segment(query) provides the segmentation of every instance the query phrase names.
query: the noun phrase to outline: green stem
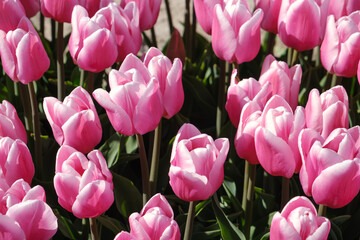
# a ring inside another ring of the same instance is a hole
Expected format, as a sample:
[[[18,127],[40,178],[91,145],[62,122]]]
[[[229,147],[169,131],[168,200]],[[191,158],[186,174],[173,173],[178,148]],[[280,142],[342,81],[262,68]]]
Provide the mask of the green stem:
[[[191,33],[191,49],[196,49],[196,30],[197,20],[195,12],[195,8],[193,4],[192,18]],[[191,58],[193,61],[194,54],[191,54]]]
[[[290,67],[291,65],[293,54],[293,49],[292,48],[288,48],[287,53],[287,63]]]
[[[154,47],[157,47],[157,40],[155,31],[154,26],[151,28],[151,31],[152,43]]]
[[[99,237],[97,227],[96,219],[94,218],[89,218],[90,225],[90,229],[91,239],[94,240],[99,240]]]
[[[138,143],[140,159],[141,169],[142,178],[143,196],[143,205],[145,205],[149,198],[150,194],[149,174],[148,162],[147,160],[145,147],[144,145],[143,136],[139,134],[136,134],[136,138]]]
[[[79,86],[84,87],[85,77],[85,71],[86,70],[80,69],[80,79]]]
[[[320,53],[320,46],[318,46],[314,48],[313,51],[315,51],[315,67],[317,67],[321,66]]]
[[[247,190],[246,197],[245,216],[245,226],[244,231],[246,239],[249,239],[250,234],[250,230],[252,219],[253,207],[254,189],[255,185],[256,169],[256,165],[254,164],[249,164],[249,177]]]
[[[216,126],[216,134],[218,138],[220,135],[222,124],[222,116],[224,111],[225,91],[226,66],[226,62],[222,60],[220,60],[220,73],[218,89],[218,103],[217,107]]]
[[[273,32],[268,32],[267,47],[267,54],[273,54],[273,50],[275,45],[276,34],[272,33]]]
[[[45,35],[44,36],[45,30],[45,26],[44,22],[45,20],[44,16],[41,12],[40,10],[40,32],[44,37]]]
[[[283,209],[283,208],[289,200],[289,191],[290,179],[286,178],[287,177],[282,177],[282,188],[281,205],[281,209]]]
[[[193,201],[192,200],[189,204],[189,208],[187,217],[185,231],[184,236],[184,240],[190,240],[192,236],[193,226],[194,219],[195,213],[195,202]]]
[[[31,123],[31,106],[29,100],[29,93],[25,85],[21,84],[18,84],[19,88],[20,95],[23,108],[24,112],[24,115],[25,127],[28,132],[32,132],[33,131]]]
[[[91,95],[94,90],[95,78],[95,73],[91,72],[87,72],[87,90]]]
[[[324,205],[320,204],[318,210],[318,216],[321,216],[326,217],[326,211],[327,207]]]
[[[57,75],[57,95],[59,100],[62,101],[64,97],[64,87],[65,77],[64,62],[63,57],[64,51],[64,47],[63,28],[63,23],[56,22],[57,26]]]
[[[293,54],[291,64],[289,67],[291,67],[295,65],[298,59],[299,53],[299,52],[294,49],[293,52]]]
[[[340,76],[336,76],[335,73],[332,77],[331,87],[338,86],[336,85],[341,85],[342,83],[342,77]]]
[[[171,36],[174,26],[173,28],[172,16],[170,7],[169,0],[165,0],[166,10],[167,15],[168,19],[169,26],[170,36]]]
[[[191,34],[190,11],[190,0],[185,0],[186,9],[185,16],[185,29],[186,39],[185,44],[187,52],[187,56],[190,60],[192,57],[192,53],[191,38],[192,40]]]
[[[29,82],[28,87],[30,97],[32,116],[32,120],[35,139],[34,137],[35,147],[35,156],[36,168],[38,171],[37,173],[40,179],[42,179],[43,169],[42,157],[41,140],[40,125],[39,114],[38,105],[35,92],[34,86],[34,82]]]
[[[154,195],[156,192],[157,178],[158,174],[159,158],[160,154],[161,138],[161,133],[162,123],[160,120],[159,124],[155,130],[152,157],[150,173],[150,181],[151,195]]]
[[[249,162],[245,161],[244,178],[243,188],[242,203],[242,208],[245,212],[246,208],[246,204],[248,188],[249,180],[250,170],[250,166],[251,164]]]

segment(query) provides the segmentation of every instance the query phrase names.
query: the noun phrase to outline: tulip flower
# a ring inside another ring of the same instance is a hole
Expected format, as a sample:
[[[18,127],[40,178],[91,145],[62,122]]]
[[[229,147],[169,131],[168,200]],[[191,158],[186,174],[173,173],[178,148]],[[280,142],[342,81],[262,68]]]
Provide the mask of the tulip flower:
[[[298,196],[290,200],[285,206],[281,212],[276,212],[272,220],[270,230],[270,240],[304,239],[326,240],[330,231],[331,225],[329,220],[325,217],[317,216],[317,212],[311,201],[307,198],[302,196]]]
[[[281,176],[289,178],[295,173],[299,172],[301,165],[301,160],[298,145],[298,137],[300,132],[305,126],[305,111],[301,106],[297,107],[294,114],[290,106],[283,98],[278,95],[274,95],[266,104],[262,113],[260,127],[257,127],[255,131],[255,148],[258,159],[263,168],[270,174],[274,176]]]
[[[21,19],[26,16],[26,14],[23,6],[20,1],[16,0],[2,0],[0,4],[0,30],[6,32],[16,29]]]
[[[359,156],[360,138],[360,127],[356,126],[350,129],[340,128],[335,129],[327,138],[323,138],[319,133],[311,129],[306,129],[301,132],[299,136],[299,145],[302,161],[302,167],[299,174],[302,187],[306,195],[312,196],[315,202],[332,208],[340,208],[346,205],[359,193],[360,187],[360,160]]]
[[[201,134],[197,128],[191,124],[185,124],[180,128],[173,144],[170,162],[170,171],[169,169],[170,184],[175,194],[181,199],[187,201],[192,201],[205,200],[214,194],[223,182],[224,174],[223,166],[226,159],[229,148],[229,142],[227,138],[219,138],[214,141],[208,134]]]
[[[220,4],[223,8],[225,4],[225,1],[219,0],[194,0],[194,8],[196,16],[196,18],[202,28],[207,34],[211,35],[212,24],[213,18],[213,11],[214,7],[216,4]]]
[[[168,119],[175,115],[176,113],[180,111],[184,101],[184,93],[182,85],[182,64],[180,59],[176,58],[172,64],[170,59],[164,55],[157,48],[151,47],[146,53],[143,61],[152,76],[158,79],[163,100],[164,111],[162,116]]]
[[[336,128],[349,128],[349,117],[348,113],[349,109],[348,97],[346,91],[343,86],[335,86],[320,95],[318,90],[316,89],[311,90],[309,96],[308,101],[305,108],[306,120],[306,126],[318,132],[325,138]]]
[[[348,16],[344,16],[335,22],[334,16],[329,16],[327,23],[325,35],[320,51],[321,61],[325,69],[329,72],[339,76],[352,77],[356,75],[358,63],[360,59],[360,53],[358,49],[360,42],[360,11],[356,11]]]
[[[24,8],[26,12],[26,15],[29,19],[30,18],[34,16],[39,12],[40,8],[40,4],[39,0],[20,0],[20,1]]]
[[[287,63],[281,61],[277,61],[272,55],[268,55],[265,59],[262,67],[261,74],[259,81],[263,86],[267,82],[271,82],[272,95],[278,95],[284,98],[288,102],[292,109],[294,111],[298,105],[298,97],[302,74],[301,66],[298,64],[290,68],[288,67]]]
[[[158,193],[151,198],[144,206],[140,213],[135,212],[130,215],[129,219],[130,229],[131,229],[130,233],[123,231],[116,236],[114,240],[149,239],[157,239],[176,240],[180,240],[180,230],[178,225],[174,218],[173,210],[168,202],[165,197]]]
[[[238,127],[241,113],[246,103],[253,101],[257,103],[262,110],[264,107],[271,94],[271,83],[266,83],[261,86],[261,83],[253,78],[245,79],[238,81],[237,76],[237,71],[238,70],[234,69],[231,76],[231,82],[227,94],[227,100],[225,105],[225,109],[227,110],[229,117],[232,123],[235,127]]]
[[[62,102],[53,97],[44,97],[44,111],[52,129],[55,139],[59,145],[68,145],[83,153],[87,153],[93,149],[100,141],[102,136],[102,131],[101,124],[91,97],[87,91],[81,87],[77,87]]]
[[[0,214],[0,235],[4,240],[5,238],[5,236],[10,239],[18,240],[25,239],[26,239],[26,237],[23,231],[19,225],[18,226],[17,222],[8,216]]]
[[[0,52],[3,68],[6,73],[12,80],[17,82],[19,81],[24,84],[40,79],[43,74],[50,67],[50,61],[39,37],[36,31],[28,18],[23,17],[14,31],[9,31],[6,33],[0,30]]]
[[[153,27],[155,24],[157,20],[159,14],[161,2],[161,0],[124,0],[120,3],[123,8],[127,4],[131,2],[135,2],[137,7],[139,10],[139,17],[140,15],[139,22],[140,30],[142,31],[147,30]]]
[[[16,110],[12,104],[5,100],[4,99],[0,105],[0,136],[3,137],[9,137],[13,139],[14,140],[18,139],[22,140],[26,145],[27,141],[27,135],[24,126],[18,116]]]
[[[334,15],[335,20],[337,20],[344,16],[347,16],[354,12],[358,10],[360,10],[360,2],[356,0],[345,0],[341,1],[335,0],[329,0],[329,4],[328,15]]]
[[[0,139],[0,156],[2,156],[0,159],[0,178],[4,178],[9,186],[17,180],[22,178],[28,183],[30,184],[34,175],[35,171],[34,166],[30,152],[27,147],[25,143],[18,139],[14,140],[8,137],[4,137]]]
[[[264,30],[277,34],[278,32],[278,21],[280,9],[282,1],[283,0],[255,0],[255,8],[257,9],[261,9],[264,13],[264,17],[261,26]]]
[[[212,31],[212,46],[216,56],[228,62],[237,62],[238,64],[249,61],[255,58],[260,48],[260,25],[263,17],[263,13],[261,9],[257,9],[252,16],[247,6],[240,0],[235,1],[227,1],[225,6],[223,7],[219,4],[215,5],[213,14]]]
[[[182,38],[179,32],[175,27],[174,29],[167,47],[166,52],[166,56],[172,61],[174,61],[175,58],[179,58],[181,61],[183,65],[185,62],[186,55],[184,43]]]
[[[100,215],[108,209],[112,204],[114,200],[112,176],[107,166],[106,161],[100,151],[94,150],[87,155],[88,159],[81,153],[69,146],[64,145],[60,147],[56,157],[56,168],[54,180],[54,186],[58,197],[58,201],[61,206],[72,213],[78,218],[92,218]]]
[[[283,0],[281,5],[278,22],[278,27],[279,37],[286,46],[296,49],[298,51],[308,50],[320,45],[324,34],[329,0],[320,1],[312,0]]]
[[[115,35],[110,31],[111,23],[106,21],[109,18],[111,18],[112,11],[99,11],[95,16],[90,19],[86,10],[86,9],[81,6],[75,6],[72,17],[72,32],[69,41],[69,50],[75,64],[79,65],[79,67],[87,71],[95,72],[99,72],[113,65],[117,58],[117,47],[115,37]]]
[[[129,54],[125,59],[119,70],[112,70],[109,74],[109,79],[110,91],[109,93],[103,89],[97,89],[93,92],[93,96],[96,100],[106,111],[112,125],[117,132],[129,136],[136,134],[140,134],[142,135],[155,129],[159,123],[163,113],[163,106],[159,83],[156,77],[151,77],[150,73],[141,60],[132,54]]]

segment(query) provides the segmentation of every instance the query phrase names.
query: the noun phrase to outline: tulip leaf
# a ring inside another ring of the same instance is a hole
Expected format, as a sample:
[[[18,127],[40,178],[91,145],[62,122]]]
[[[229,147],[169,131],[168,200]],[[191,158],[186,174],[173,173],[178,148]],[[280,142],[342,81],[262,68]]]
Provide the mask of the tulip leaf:
[[[125,231],[127,231],[126,227],[120,222],[114,218],[104,215],[102,215],[96,218],[103,226],[104,226],[109,229],[115,234],[116,234],[124,230]]]
[[[98,149],[100,150],[107,161],[108,166],[109,168],[116,164],[119,158],[121,143],[121,135],[117,133],[115,133]]]
[[[73,240],[80,239],[80,237],[73,225],[69,220],[64,217],[60,215],[59,211],[56,209],[54,209],[54,213],[56,216],[58,220],[58,227],[62,234],[66,237]]]
[[[264,234],[261,239],[262,240],[268,240],[270,236],[270,232],[269,232],[265,234]]]
[[[213,209],[217,220],[217,222],[220,228],[222,238],[228,240],[245,240],[245,236],[244,235],[228,218],[219,206],[218,206],[213,197],[212,202]]]
[[[131,213],[140,211],[142,207],[142,198],[141,194],[138,190],[133,183],[133,182],[128,179],[113,172],[112,171],[113,178],[114,190],[115,200],[116,206],[119,212],[126,218],[128,218]]]

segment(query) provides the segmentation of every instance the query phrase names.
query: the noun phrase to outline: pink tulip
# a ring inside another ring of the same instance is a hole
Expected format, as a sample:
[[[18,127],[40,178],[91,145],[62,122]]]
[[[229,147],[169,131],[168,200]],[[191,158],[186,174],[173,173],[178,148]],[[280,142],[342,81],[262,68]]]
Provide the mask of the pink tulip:
[[[29,151],[25,143],[18,139],[14,140],[8,137],[4,137],[0,139],[0,178],[6,179],[5,180],[9,186],[19,179],[23,179],[30,184],[34,175],[35,171],[33,162]]]
[[[78,0],[78,4],[84,7],[87,11],[90,17],[94,16],[97,11],[102,8],[106,7],[111,3],[115,1],[111,0]]]
[[[271,82],[272,95],[278,95],[284,98],[288,102],[292,109],[294,111],[298,105],[298,97],[302,74],[302,70],[300,65],[298,64],[290,68],[288,67],[287,63],[281,61],[277,61],[272,55],[268,55],[265,59],[262,68],[261,75],[258,81],[263,85],[267,82]]]
[[[176,113],[180,111],[184,101],[184,93],[182,83],[182,64],[180,59],[176,58],[172,64],[170,59],[164,55],[157,48],[151,47],[146,53],[143,61],[145,65],[148,69],[152,77],[156,77],[158,79],[163,100],[164,111],[162,116],[168,119],[175,115]]]
[[[153,27],[155,24],[157,20],[159,14],[161,2],[161,0],[123,0],[121,3],[122,8],[123,6],[124,8],[126,3],[127,4],[131,2],[135,2],[139,10],[139,17],[140,15],[139,22],[140,30],[142,31],[147,30]]]
[[[102,136],[102,131],[101,124],[91,97],[88,92],[81,87],[77,87],[62,102],[53,97],[45,97],[43,105],[45,114],[51,126],[55,139],[59,145],[68,145],[83,153],[87,153],[93,149],[100,141]]]
[[[322,43],[320,51],[322,64],[327,71],[339,76],[352,77],[356,75],[358,63],[360,59],[360,53],[358,49],[360,42],[360,11],[356,11],[349,15],[341,18],[335,22],[334,16],[328,16],[326,31],[323,43]]]
[[[129,220],[131,232],[129,233],[123,231],[116,236],[114,240],[120,240],[143,239],[153,239],[180,240],[180,232],[179,227],[177,223],[174,219],[173,211],[170,205],[164,196],[158,193],[151,198],[146,204],[143,208],[140,213],[135,212],[130,215]]]
[[[244,159],[252,164],[258,164],[259,162],[257,155],[256,156],[255,142],[254,138],[256,129],[260,127],[261,121],[261,117],[262,109],[257,102],[253,101],[249,101],[251,102],[246,103],[242,109],[240,119],[237,130],[234,142],[235,147],[237,153],[239,157]]]
[[[344,0],[340,1],[336,0],[329,0],[329,4],[328,15],[334,15],[336,21],[337,20],[343,16],[347,16],[354,12],[358,10],[360,10],[360,2],[357,0]]]
[[[50,67],[50,61],[39,37],[36,31],[27,17],[23,17],[17,26],[16,30],[5,33],[0,30],[0,52],[3,68],[6,73],[12,80],[17,82],[19,81],[24,84],[40,79],[43,74]]]
[[[176,28],[174,28],[172,35],[167,47],[166,52],[166,56],[172,61],[176,60],[175,59],[175,58],[179,58],[181,61],[183,65],[185,62],[186,55],[184,43],[182,38],[180,34]]]
[[[16,0],[2,0],[0,3],[0,30],[4,31],[5,33],[9,31],[14,30],[16,29],[21,19],[26,16],[25,10],[20,1]]]
[[[320,1],[318,0],[283,0],[282,3],[279,15],[278,26],[279,37],[286,46],[296,49],[298,51],[308,50],[320,45],[324,34],[329,0]]]
[[[225,7],[225,1],[219,0],[194,0],[194,8],[196,16],[196,18],[202,28],[207,34],[211,35],[213,16],[213,10],[215,5],[220,3],[221,7]]]
[[[298,145],[298,136],[300,132],[305,126],[305,111],[301,106],[297,107],[294,114],[289,104],[281,97],[275,94],[267,103],[261,115],[261,125],[255,130],[255,148],[258,159],[263,168],[270,174],[274,176],[281,176],[289,178],[295,173],[299,172],[301,165],[301,160]]]
[[[40,4],[39,0],[20,0],[20,1],[24,8],[26,12],[26,15],[29,19],[30,18],[34,16],[39,12],[40,8]]]
[[[213,14],[212,31],[212,46],[216,56],[228,62],[237,62],[238,64],[249,61],[255,58],[260,48],[260,26],[263,16],[263,12],[259,9],[255,11],[253,15],[252,15],[247,6],[240,0],[234,1],[227,1],[225,6],[223,7],[219,4],[215,5]]]
[[[190,201],[205,200],[214,194],[223,182],[224,174],[223,166],[226,159],[229,148],[229,141],[225,138],[216,139],[215,141],[208,134],[201,134],[199,130],[194,126],[190,124],[184,124],[179,130],[174,142],[172,149],[169,174],[171,187],[176,195],[183,200]]]
[[[257,103],[262,110],[265,105],[271,94],[271,83],[266,83],[262,85],[259,81],[255,80],[254,78],[244,79],[240,81],[237,77],[237,71],[238,70],[234,69],[231,76],[231,82],[227,94],[227,99],[225,107],[228,113],[230,119],[232,123],[235,127],[238,127],[241,113],[246,103],[253,101]]]
[[[360,60],[358,65],[357,72],[357,77],[359,84],[360,82]]]
[[[86,9],[81,6],[75,6],[72,17],[72,32],[69,41],[69,50],[75,64],[79,65],[79,67],[87,71],[95,72],[99,72],[113,65],[117,58],[117,47],[115,37],[110,30],[112,23],[107,21],[107,15],[111,15],[112,11],[99,11],[95,16],[90,19],[86,10]]]
[[[301,132],[299,136],[299,147],[302,159],[302,167],[300,173],[300,179],[305,195],[312,196],[315,202],[333,208],[340,208],[346,205],[359,193],[360,187],[360,156],[359,152],[360,142],[360,127],[356,126],[350,129],[336,128],[326,139],[321,137],[319,133],[311,129],[306,129]]]
[[[255,0],[255,8],[257,9],[261,9],[264,13],[264,17],[261,26],[264,30],[277,34],[278,32],[278,19],[282,0]]]
[[[336,86],[332,88],[319,95],[319,91],[316,89],[311,90],[305,109],[306,117],[306,124],[308,128],[311,128],[318,132],[325,138],[336,128],[349,128],[349,117],[348,113],[349,109],[348,98],[346,91],[343,86]]]
[[[17,223],[16,221],[9,217],[10,216],[0,214],[0,239],[4,239],[21,240],[26,239],[26,237],[23,230],[21,228]]]
[[[27,135],[24,126],[18,116],[16,110],[12,104],[5,100],[4,99],[0,105],[0,136],[3,137],[9,137],[13,139],[13,140],[18,139],[22,140],[26,145],[27,141]]]
[[[114,200],[112,177],[107,165],[106,161],[100,151],[96,150],[92,151],[87,155],[88,159],[81,153],[76,151],[74,148],[65,145],[60,147],[56,159],[56,168],[54,180],[55,189],[58,196],[58,201],[61,206],[72,213],[78,218],[92,218],[100,215],[108,209],[112,204]]]
[[[118,71],[112,70],[109,74],[109,79],[110,91],[109,93],[102,89],[97,89],[93,92],[93,96],[102,107],[106,109],[107,114],[115,130],[120,133],[126,135],[131,136],[135,134],[144,134],[154,130],[159,123],[163,113],[163,104],[158,79],[152,76],[141,60],[132,54],[129,54],[125,59]]]
[[[325,217],[317,216],[317,212],[311,201],[307,198],[302,196],[298,196],[291,199],[285,206],[281,212],[277,212],[274,216],[271,223],[270,234],[270,240],[306,239],[321,240],[326,240],[330,231],[331,225],[329,220]]]

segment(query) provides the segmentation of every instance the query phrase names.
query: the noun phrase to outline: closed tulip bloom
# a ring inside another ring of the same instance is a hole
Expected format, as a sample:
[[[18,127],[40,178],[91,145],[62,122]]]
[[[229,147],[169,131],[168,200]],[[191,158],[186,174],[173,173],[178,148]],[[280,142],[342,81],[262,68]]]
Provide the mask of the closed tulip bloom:
[[[139,22],[140,30],[142,31],[147,30],[153,27],[155,24],[158,18],[159,13],[161,4],[161,0],[124,0],[121,2],[121,6],[123,7],[127,4],[131,2],[135,2],[139,10],[139,15],[140,17]]]
[[[102,136],[102,127],[93,102],[88,92],[81,87],[76,87],[62,102],[53,97],[48,97],[44,98],[44,111],[52,129],[55,140],[57,141],[59,145],[68,145],[83,153],[87,153],[93,149],[100,141]]]
[[[191,124],[184,124],[179,130],[174,142],[172,149],[169,174],[170,180],[170,184],[175,194],[181,199],[187,201],[192,201],[205,200],[214,194],[223,182],[224,174],[223,166],[226,159],[229,148],[229,142],[227,138],[219,138],[214,141],[208,134],[201,134],[197,128]]]
[[[10,187],[16,180],[23,178],[27,183],[30,184],[34,175],[35,171],[33,163],[30,152],[24,142],[18,139],[14,140],[8,137],[4,137],[0,139],[0,177],[4,179]]]
[[[26,15],[25,11],[20,1],[16,0],[2,0],[0,3],[0,30],[4,31],[5,33],[11,30],[15,30],[17,27],[21,19],[26,16]]]
[[[43,74],[50,67],[50,61],[40,39],[40,38],[30,21],[27,17],[23,17],[14,31],[2,32],[0,29],[0,52],[3,69],[12,80],[17,82],[19,81],[24,84],[40,79]]]
[[[152,47],[146,53],[143,61],[152,76],[158,79],[163,100],[164,111],[162,116],[168,119],[175,115],[176,113],[180,111],[184,101],[184,93],[182,83],[182,64],[179,58],[175,58],[173,64],[169,58],[162,54],[162,52],[156,48]]]
[[[69,146],[63,145],[58,151],[56,159],[56,168],[54,180],[55,189],[58,196],[58,201],[61,206],[72,213],[78,218],[92,218],[100,215],[107,210],[112,204],[114,200],[112,176],[107,166],[106,161],[100,151],[94,150],[87,155],[88,159],[81,153]]]
[[[166,49],[166,56],[172,61],[176,60],[175,59],[175,58],[179,58],[184,65],[185,61],[186,55],[185,49],[184,42],[179,32],[175,27],[174,29]]]
[[[13,140],[18,139],[22,140],[26,145],[27,142],[27,136],[26,131],[23,124],[19,118],[15,108],[14,107],[11,103],[5,100],[4,99],[0,105],[0,136],[3,137],[9,137],[13,139]]]
[[[135,212],[130,215],[129,219],[130,229],[131,229],[130,233],[122,232],[117,235],[114,240],[149,239],[156,240],[160,239],[169,240],[180,240],[180,230],[178,225],[174,218],[173,210],[168,202],[165,197],[158,193],[151,198],[144,206],[140,213]]]
[[[223,8],[225,4],[225,1],[219,0],[194,0],[194,8],[196,16],[196,18],[202,28],[207,34],[211,35],[212,24],[213,18],[213,11],[215,4],[220,4]]]
[[[107,18],[112,18],[103,14],[108,13],[106,14],[112,15],[111,11],[99,11],[93,18],[89,18],[86,9],[80,6],[75,6],[72,17],[72,32],[69,41],[69,50],[75,64],[79,65],[79,67],[87,71],[96,72],[100,72],[113,65],[117,58],[117,48],[115,36],[110,30],[111,26],[111,22],[107,22]]]
[[[264,13],[264,17],[261,26],[264,30],[277,34],[278,32],[278,19],[282,0],[255,0],[255,8],[258,9],[258,8],[262,9]]]
[[[249,61],[255,58],[260,48],[260,25],[263,17],[263,13],[261,9],[257,9],[252,16],[247,6],[240,0],[235,1],[226,1],[226,5],[223,7],[219,4],[215,5],[213,14],[212,31],[212,46],[216,56],[228,62],[237,62],[238,64]]]
[[[329,220],[325,217],[317,216],[317,212],[311,201],[307,198],[302,196],[298,196],[291,199],[285,206],[281,212],[276,212],[272,220],[270,230],[270,239],[273,240],[303,239],[322,240],[326,240],[330,231],[331,225]]]
[[[320,1],[316,0],[283,0],[282,3],[279,15],[278,26],[279,37],[286,46],[296,49],[298,51],[308,50],[320,45],[324,35],[329,0]]]
[[[341,18],[335,22],[334,16],[329,16],[327,23],[325,36],[320,49],[321,62],[325,69],[329,72],[339,76],[352,77],[356,75],[358,63],[360,59],[360,53],[358,48],[360,44],[360,11],[356,11],[349,15]]]
[[[289,69],[288,64],[282,61],[277,61],[272,55],[268,55],[265,59],[262,68],[261,75],[258,81],[263,85],[267,82],[271,82],[272,95],[278,95],[284,98],[288,102],[294,112],[298,104],[298,100],[300,84],[301,82],[302,72],[301,65],[297,64]]]
[[[301,106],[297,107],[294,114],[290,106],[282,97],[275,95],[267,103],[261,115],[261,125],[255,130],[255,148],[258,159],[263,168],[270,174],[274,176],[281,176],[289,178],[295,173],[299,172],[301,165],[301,160],[298,145],[298,137],[300,132],[305,126],[305,111]]]
[[[360,185],[360,173],[359,169],[360,163],[360,155],[359,151],[360,143],[360,127],[356,126],[350,129],[340,128],[335,129],[326,139],[320,136],[320,134],[311,129],[306,129],[301,132],[299,138],[299,147],[302,159],[302,167],[299,176],[305,194],[312,197],[317,204],[321,204],[333,208],[340,208],[346,205],[359,193]]]
[[[318,90],[316,89],[311,90],[305,109],[306,117],[306,124],[307,128],[313,129],[321,134],[325,138],[336,128],[349,128],[349,117],[348,113],[349,109],[348,96],[343,86],[335,86],[320,95]]]
[[[113,0],[78,0],[78,5],[80,5],[84,7],[87,11],[90,17],[94,16],[96,12],[100,9],[108,6],[108,4],[114,2]]]
[[[142,134],[142,135],[155,129],[159,123],[163,113],[163,106],[159,83],[156,77],[151,77],[150,73],[141,60],[132,54],[129,54],[125,59],[119,70],[112,70],[109,75],[110,92],[108,92],[103,89],[96,89],[93,93],[93,95],[96,100],[106,111],[112,125],[117,132],[129,136],[136,134]]]
[[[40,8],[40,4],[39,0],[20,0],[20,1],[24,8],[26,12],[26,15],[29,19],[30,18],[34,16],[39,12]]]

